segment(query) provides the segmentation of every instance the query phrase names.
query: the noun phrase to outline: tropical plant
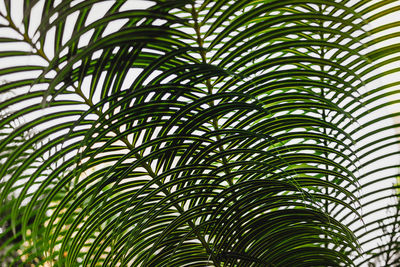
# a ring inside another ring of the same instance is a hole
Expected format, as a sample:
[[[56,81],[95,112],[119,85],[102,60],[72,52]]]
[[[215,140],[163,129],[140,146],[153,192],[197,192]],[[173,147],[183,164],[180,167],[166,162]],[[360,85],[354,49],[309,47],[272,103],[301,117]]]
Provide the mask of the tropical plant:
[[[396,66],[400,45],[391,41],[400,36],[400,22],[383,20],[399,11],[400,5],[392,0],[333,1],[329,0],[155,0],[151,1],[121,0],[2,0],[0,6],[1,113],[0,132],[0,260],[7,265],[78,266],[361,266],[394,266],[399,264],[398,161],[398,124],[394,119],[399,113],[391,110],[398,102],[400,80],[390,79],[400,70]]]

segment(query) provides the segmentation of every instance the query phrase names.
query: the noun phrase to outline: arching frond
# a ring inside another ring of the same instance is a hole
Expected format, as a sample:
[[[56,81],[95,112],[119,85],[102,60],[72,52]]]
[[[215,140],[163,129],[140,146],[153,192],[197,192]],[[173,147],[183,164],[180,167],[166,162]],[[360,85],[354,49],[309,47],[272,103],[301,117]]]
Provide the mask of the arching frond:
[[[388,266],[397,260],[398,198],[386,205],[397,194],[397,163],[390,162],[399,151],[385,152],[398,144],[397,126],[389,121],[398,116],[394,111],[382,116],[381,111],[397,104],[397,100],[381,101],[397,94],[398,81],[384,82],[397,69],[384,69],[397,61],[396,45],[386,45],[383,41],[397,37],[398,22],[373,24],[394,9],[391,1],[328,1],[324,0],[236,1],[106,1],[41,0],[35,1],[3,1],[0,10],[1,75],[0,170],[0,257],[11,264],[71,266],[359,266],[378,259]],[[377,240],[378,231],[383,231],[385,241]],[[385,217],[380,213],[388,208],[392,215]],[[373,166],[379,159],[384,163],[379,169]]]

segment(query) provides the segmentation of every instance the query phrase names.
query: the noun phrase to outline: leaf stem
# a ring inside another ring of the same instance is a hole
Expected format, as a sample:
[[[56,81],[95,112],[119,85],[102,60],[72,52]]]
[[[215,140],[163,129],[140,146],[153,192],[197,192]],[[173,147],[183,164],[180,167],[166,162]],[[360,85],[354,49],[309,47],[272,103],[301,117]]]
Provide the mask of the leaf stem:
[[[7,20],[9,24],[10,27],[23,37],[23,40],[27,43],[34,49],[37,51],[33,53],[41,57],[49,63],[51,61],[44,52],[42,47],[39,48],[33,41],[29,36],[27,32],[22,33],[20,29],[14,23],[9,15],[4,16],[3,14],[0,14],[0,16]]]
[[[210,64],[207,60],[206,54],[206,50],[204,47],[204,39],[201,34],[201,27],[198,21],[198,13],[194,5],[193,3],[191,13],[193,17],[194,23],[193,27],[196,33],[197,41],[197,43],[200,48],[200,53],[199,51],[202,61],[202,63],[206,64]],[[207,86],[207,91],[208,95],[212,95],[213,93],[213,86],[211,83],[211,79],[207,79],[205,82],[206,88]],[[220,129],[218,122],[218,118],[214,117],[211,122],[212,125],[215,131]],[[222,162],[225,167],[228,163],[228,161],[225,156],[222,156]],[[233,177],[227,180],[229,186],[233,186]],[[225,168],[225,172],[228,176],[231,172],[229,168]],[[224,151],[223,145],[219,145],[218,147],[220,152]],[[221,136],[220,135],[216,135],[217,140],[218,142],[222,140]],[[214,108],[215,104],[214,101],[210,101],[210,106]]]

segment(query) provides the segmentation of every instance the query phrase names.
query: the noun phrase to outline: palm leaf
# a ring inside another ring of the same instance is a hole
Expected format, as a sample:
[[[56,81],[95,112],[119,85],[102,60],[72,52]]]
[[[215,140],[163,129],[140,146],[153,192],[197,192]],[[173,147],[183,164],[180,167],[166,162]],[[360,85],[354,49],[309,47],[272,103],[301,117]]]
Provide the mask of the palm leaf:
[[[398,26],[396,22],[376,26],[367,32],[367,26],[390,12],[391,0],[373,4],[366,0],[361,2],[316,0],[256,1],[45,1],[5,2],[1,12],[1,58],[8,62],[0,71],[5,81],[0,87],[1,105],[0,184],[1,218],[1,257],[8,260],[17,247],[16,262],[70,266],[85,265],[124,266],[356,266],[379,259],[388,266],[396,260],[398,218],[397,199],[389,206],[380,204],[398,194],[397,185],[386,185],[397,178],[397,165],[389,163],[372,171],[368,169],[379,159],[389,162],[390,156],[399,152],[384,153],[391,146],[398,146],[397,134],[382,135],[386,129],[397,129],[393,123],[381,128],[375,126],[385,118],[389,120],[398,115],[391,112],[384,118],[379,113],[398,101],[378,102],[384,97],[395,95],[398,82],[388,83],[373,88],[375,81],[388,77],[395,70],[374,72],[396,62],[395,45],[377,45],[399,34],[384,32]],[[380,212],[386,209],[397,212],[385,219]],[[381,199],[369,200],[372,194],[382,194]],[[384,243],[375,236],[384,230]],[[396,170],[393,174],[380,174],[385,169]]]

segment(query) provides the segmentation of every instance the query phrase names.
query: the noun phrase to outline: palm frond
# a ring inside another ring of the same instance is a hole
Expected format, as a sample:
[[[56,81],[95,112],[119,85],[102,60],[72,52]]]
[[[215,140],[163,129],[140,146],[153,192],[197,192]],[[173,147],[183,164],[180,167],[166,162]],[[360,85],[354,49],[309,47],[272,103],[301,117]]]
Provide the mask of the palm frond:
[[[397,22],[375,26],[374,22],[394,10],[392,2],[307,0],[203,1],[43,1],[4,1],[0,10],[1,44],[0,56],[7,64],[0,69],[4,82],[0,87],[1,104],[0,185],[1,216],[0,255],[5,259],[18,248],[16,262],[70,266],[102,265],[110,266],[359,266],[382,257],[387,266],[397,260],[398,198],[386,206],[388,200],[398,195],[397,184],[390,184],[398,178],[397,165],[389,162],[399,151],[385,153],[389,147],[398,146],[398,134],[386,133],[398,127],[395,122],[379,128],[383,119],[389,121],[398,115],[394,111],[380,116],[382,111],[397,104],[397,100],[379,101],[397,94],[398,81],[375,86],[377,80],[384,80],[399,69],[375,72],[397,62],[396,45],[380,44],[398,36],[397,32],[385,33],[398,26]],[[376,236],[377,231],[384,231],[383,244]],[[389,208],[393,214],[386,218],[380,213]],[[379,168],[372,167],[378,159],[386,163]],[[384,170],[393,170],[391,174],[382,174]]]

